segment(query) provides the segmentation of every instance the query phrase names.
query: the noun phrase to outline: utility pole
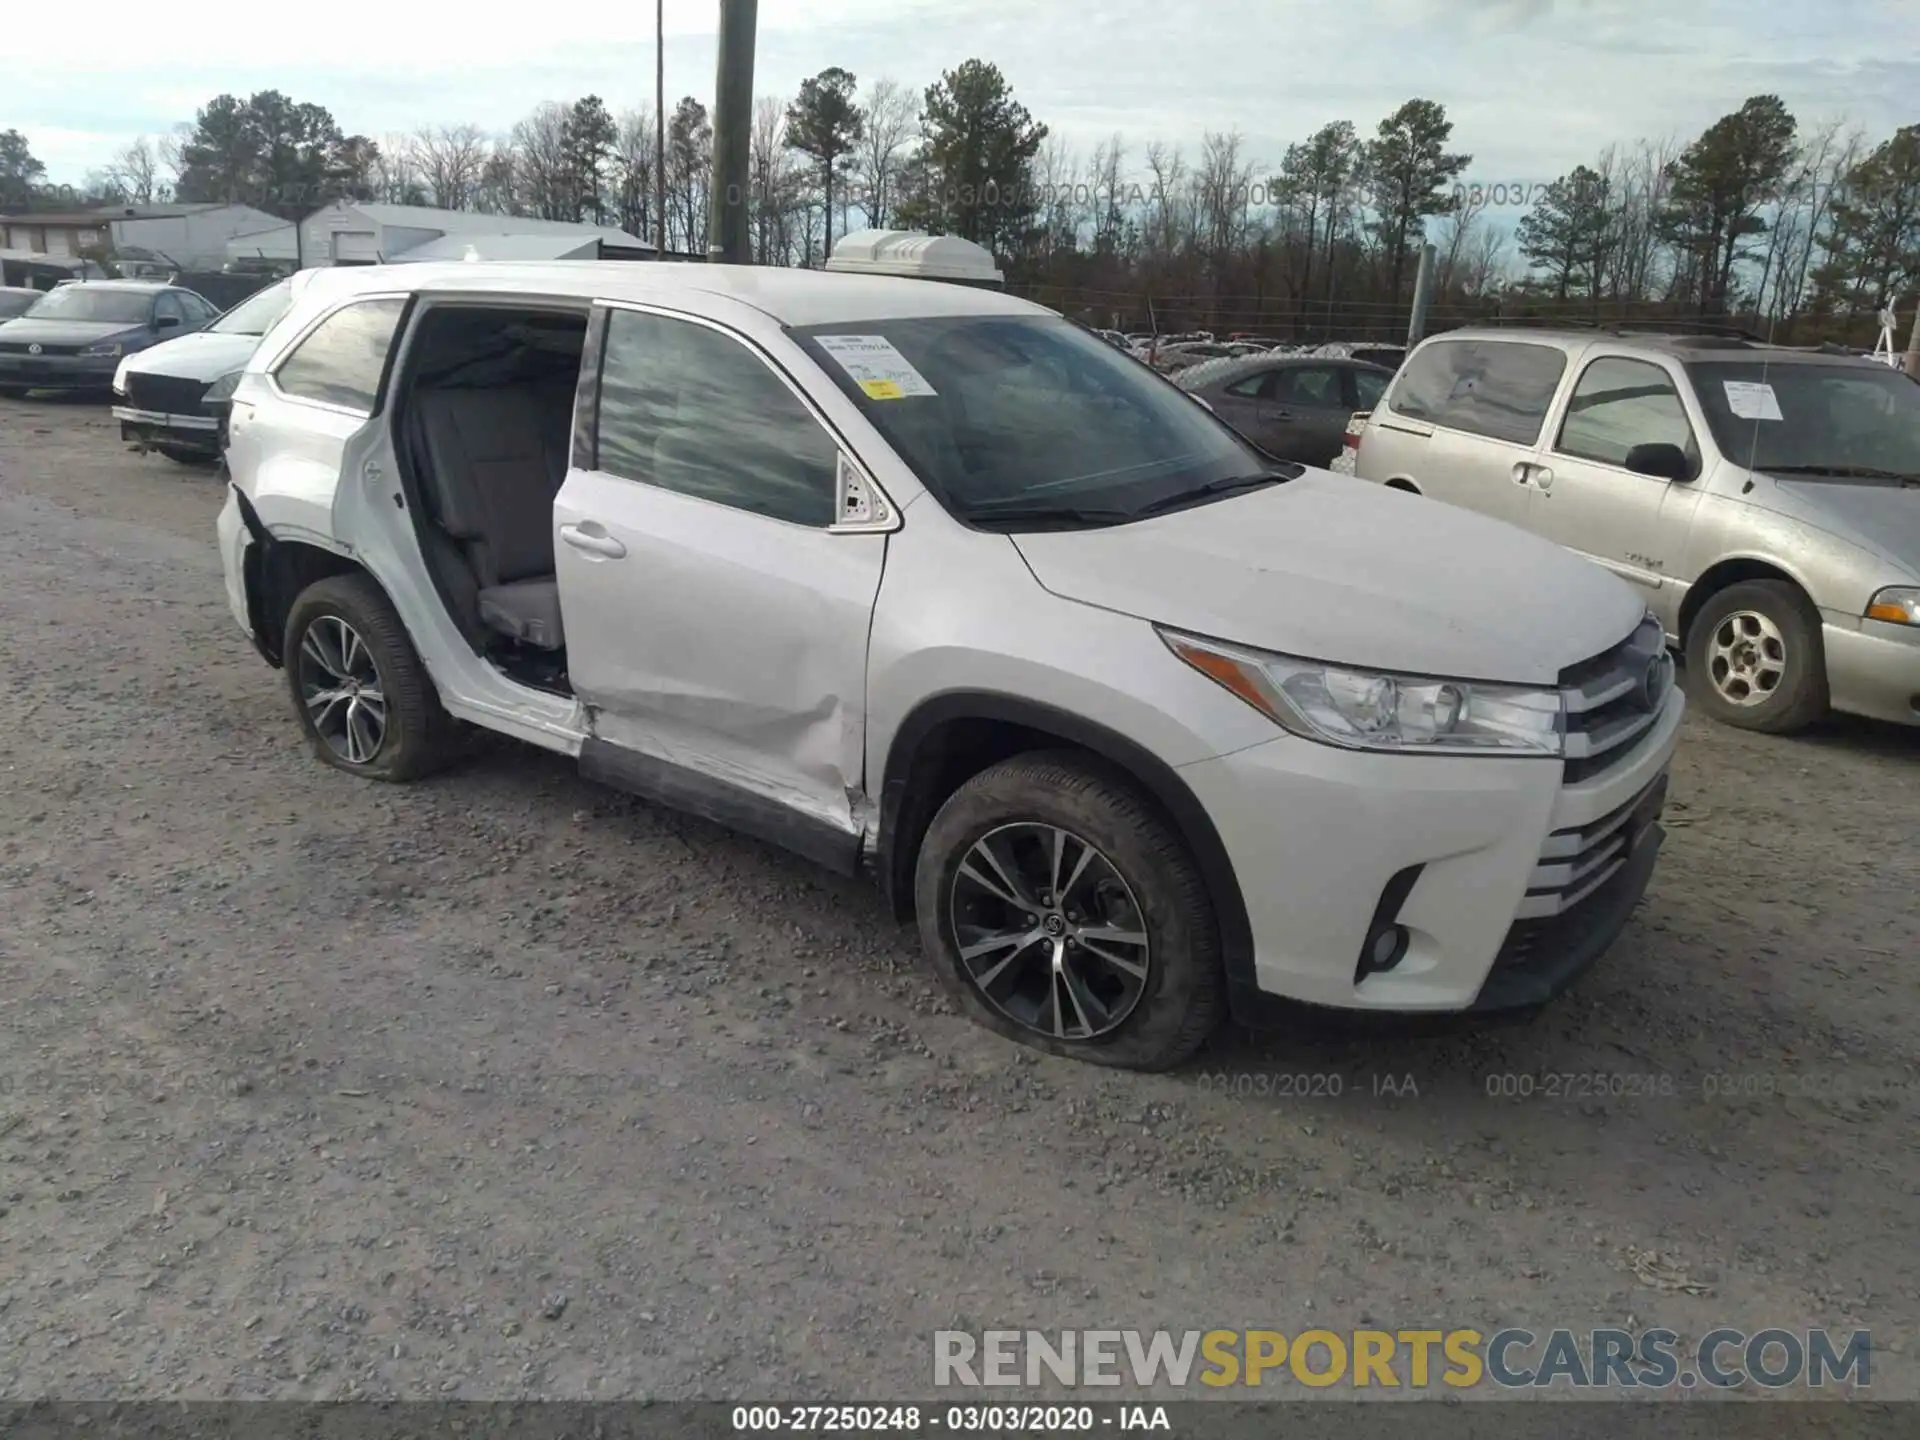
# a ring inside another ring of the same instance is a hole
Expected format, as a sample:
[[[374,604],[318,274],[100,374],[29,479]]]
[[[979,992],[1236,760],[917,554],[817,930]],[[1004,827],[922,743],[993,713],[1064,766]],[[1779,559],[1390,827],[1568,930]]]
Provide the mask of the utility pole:
[[[665,261],[667,249],[666,205],[666,124],[664,70],[664,0],[656,0],[656,117],[657,123],[655,181],[656,223],[656,261]]]
[[[708,258],[711,263],[746,264],[751,260],[747,197],[750,168],[750,143],[757,0],[721,0],[713,132],[713,170],[710,190]]]
[[[1905,373],[1920,380],[1920,309],[1917,309],[1903,363]]]
[[[1407,345],[1409,351],[1420,342],[1424,335],[1437,256],[1436,247],[1426,243],[1422,248],[1417,270]]]

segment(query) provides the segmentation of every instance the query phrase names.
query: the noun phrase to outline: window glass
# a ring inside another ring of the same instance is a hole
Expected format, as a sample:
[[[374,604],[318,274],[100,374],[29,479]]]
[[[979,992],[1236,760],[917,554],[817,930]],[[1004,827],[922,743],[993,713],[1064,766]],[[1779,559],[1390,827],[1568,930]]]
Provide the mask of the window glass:
[[[1567,408],[1556,449],[1571,456],[1623,467],[1628,452],[1637,444],[1670,443],[1692,456],[1695,441],[1681,400],[1667,372],[1650,363],[1621,358],[1602,358],[1591,363],[1581,375]]]
[[[182,301],[186,307],[190,322],[197,324],[204,324],[214,318],[219,312],[212,304],[203,297],[195,293],[186,293],[181,296]]]
[[[387,356],[405,301],[397,296],[353,303],[334,313],[307,336],[274,372],[278,385],[289,395],[370,413],[374,407]]]
[[[600,386],[597,468],[609,473],[791,523],[824,528],[834,522],[838,445],[766,363],[742,343],[704,325],[668,317],[618,310],[610,314]]]
[[[1340,371],[1333,367],[1298,367],[1276,370],[1269,397],[1278,403],[1321,408],[1344,408]]]
[[[1814,476],[1864,468],[1905,476],[1920,475],[1920,387],[1911,376],[1883,365],[1775,359],[1759,361],[1688,363],[1695,394],[1722,454],[1741,466],[1763,470],[1784,468]],[[1920,503],[1920,492],[1907,497]]]
[[[821,369],[864,414],[950,512],[980,525],[1114,523],[1108,516],[1166,503],[1219,482],[1269,473],[1273,464],[1178,388],[1060,317],[1021,313],[979,313],[836,323],[795,332]],[[885,369],[905,379],[904,393],[873,395],[834,353],[835,341],[885,356]]]
[[[1225,393],[1241,398],[1256,399],[1260,397],[1266,384],[1271,378],[1271,372],[1262,372],[1254,375],[1226,387]]]
[[[148,289],[124,289],[75,283],[58,287],[41,296],[28,311],[30,318],[110,323],[132,326],[147,324],[152,312],[152,291]]]
[[[219,318],[210,328],[218,333],[263,336],[291,307],[293,284],[291,280],[283,280],[260,291],[242,301]]]
[[[1354,371],[1357,396],[1357,409],[1370,411],[1378,405],[1391,377],[1368,371]]]
[[[1536,442],[1567,361],[1558,347],[1499,341],[1444,341],[1427,346],[1409,361],[1392,388],[1389,404],[1395,414],[1522,445]]]

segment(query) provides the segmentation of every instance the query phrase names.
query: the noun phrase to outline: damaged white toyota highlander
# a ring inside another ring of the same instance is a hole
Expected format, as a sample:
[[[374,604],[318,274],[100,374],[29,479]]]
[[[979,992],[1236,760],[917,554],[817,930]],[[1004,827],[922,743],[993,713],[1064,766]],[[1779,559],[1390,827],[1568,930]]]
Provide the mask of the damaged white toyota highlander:
[[[1180,1063],[1227,1017],[1257,1025],[1276,1000],[1392,1013],[1526,1010],[1547,1000],[1613,943],[1649,884],[1682,701],[1658,625],[1620,579],[1504,523],[1272,460],[1147,369],[1051,311],[990,291],[909,280],[721,266],[465,263],[319,271],[235,382],[220,540],[232,610],[267,662],[284,670],[296,713],[320,759],[370,780],[413,780],[451,759],[471,725],[575,757],[584,776],[743,830],[844,872],[874,871],[898,918],[915,920],[928,966],[970,1015],[1007,1036],[1062,1055],[1144,1070]]]

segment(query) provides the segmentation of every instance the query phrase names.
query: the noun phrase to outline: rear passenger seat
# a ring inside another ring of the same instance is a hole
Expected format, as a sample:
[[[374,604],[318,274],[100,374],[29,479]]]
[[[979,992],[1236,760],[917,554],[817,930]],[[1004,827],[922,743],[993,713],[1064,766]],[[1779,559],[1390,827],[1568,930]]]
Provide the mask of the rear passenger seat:
[[[477,620],[486,628],[528,645],[555,651],[564,645],[553,549],[553,503],[566,474],[571,391],[558,386],[423,390],[415,393],[408,411],[415,454],[424,460],[422,480],[432,520],[457,543],[476,585]]]

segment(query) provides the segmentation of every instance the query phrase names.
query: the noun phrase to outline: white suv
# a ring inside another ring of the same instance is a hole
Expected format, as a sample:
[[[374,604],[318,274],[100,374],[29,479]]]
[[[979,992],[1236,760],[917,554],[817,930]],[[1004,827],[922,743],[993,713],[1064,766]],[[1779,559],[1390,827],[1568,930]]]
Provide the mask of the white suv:
[[[929,966],[969,1013],[1001,1032],[1055,1053],[1140,1069],[1177,1064],[1227,1015],[1254,1023],[1275,997],[1384,1012],[1525,1008],[1541,1003],[1611,943],[1647,886],[1682,702],[1655,624],[1625,584],[1549,544],[1477,516],[1272,462],[1164,380],[1053,312],[997,293],[907,280],[712,266],[469,263],[323,271],[261,344],[235,386],[221,542],[233,612],[268,662],[285,669],[298,717],[322,760],[369,779],[413,779],[452,757],[461,721],[576,757],[585,775],[753,833],[848,873],[871,867],[901,919],[915,917]]]

